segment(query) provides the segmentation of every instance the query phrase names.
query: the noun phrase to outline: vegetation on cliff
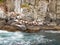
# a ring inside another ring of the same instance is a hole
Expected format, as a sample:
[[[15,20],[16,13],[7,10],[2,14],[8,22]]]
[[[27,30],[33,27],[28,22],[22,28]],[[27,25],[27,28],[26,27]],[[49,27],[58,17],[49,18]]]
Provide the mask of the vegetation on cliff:
[[[5,0],[0,0],[0,3],[7,1]]]

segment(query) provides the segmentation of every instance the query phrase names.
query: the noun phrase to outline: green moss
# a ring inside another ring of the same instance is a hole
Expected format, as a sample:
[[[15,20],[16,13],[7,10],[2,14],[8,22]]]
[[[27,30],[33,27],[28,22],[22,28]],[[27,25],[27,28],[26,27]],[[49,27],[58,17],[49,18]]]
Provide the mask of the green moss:
[[[23,3],[21,7],[23,8],[24,7],[29,7],[28,3],[25,3],[24,5]]]
[[[0,0],[0,3],[6,1],[4,0]]]

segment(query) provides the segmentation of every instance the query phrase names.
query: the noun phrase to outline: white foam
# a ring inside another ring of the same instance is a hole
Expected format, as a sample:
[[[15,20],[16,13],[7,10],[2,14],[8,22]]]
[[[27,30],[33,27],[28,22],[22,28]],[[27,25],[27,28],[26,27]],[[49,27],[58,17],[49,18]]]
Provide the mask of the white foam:
[[[17,18],[16,20],[13,20],[17,22],[18,22]]]
[[[21,33],[16,32],[15,31],[14,35],[19,38],[23,38],[25,36],[20,32]]]
[[[60,33],[60,31],[55,31],[49,30],[51,31],[44,31],[47,33]]]
[[[7,45],[18,45],[19,44],[19,45],[31,45],[31,44],[35,44],[36,43],[36,45],[40,43],[52,42],[54,40],[46,39],[46,38],[44,38],[45,36],[44,35],[32,34],[32,33],[31,34],[28,34],[28,33],[23,33],[23,32],[13,32],[12,33],[7,31],[1,31],[1,32],[5,32],[0,34],[0,44],[4,45],[7,44]],[[6,33],[6,32],[8,32],[8,33]],[[18,43],[17,41],[19,41]],[[4,44],[3,43],[4,42]],[[5,33],[6,33],[6,34]],[[2,34],[2,35],[1,34]],[[8,35],[7,34],[8,34]],[[10,35],[9,35],[10,34]],[[32,35],[31,34],[32,34]],[[9,35],[9,36],[8,35]],[[4,37],[5,36],[5,37]]]
[[[0,30],[0,33],[8,33],[8,31],[3,30],[5,31]]]

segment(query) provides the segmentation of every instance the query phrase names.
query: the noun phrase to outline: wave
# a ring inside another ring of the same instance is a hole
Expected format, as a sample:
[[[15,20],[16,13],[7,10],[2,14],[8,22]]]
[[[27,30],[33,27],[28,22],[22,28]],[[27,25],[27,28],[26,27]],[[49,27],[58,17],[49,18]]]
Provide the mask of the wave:
[[[45,43],[52,42],[54,40],[43,38],[46,36],[42,35],[39,35],[34,33],[33,35],[33,33],[29,33],[17,32],[12,32],[4,31],[0,30],[0,45],[36,45],[41,43]]]
[[[47,33],[60,33],[60,31],[55,31],[49,30],[51,31],[44,31]]]

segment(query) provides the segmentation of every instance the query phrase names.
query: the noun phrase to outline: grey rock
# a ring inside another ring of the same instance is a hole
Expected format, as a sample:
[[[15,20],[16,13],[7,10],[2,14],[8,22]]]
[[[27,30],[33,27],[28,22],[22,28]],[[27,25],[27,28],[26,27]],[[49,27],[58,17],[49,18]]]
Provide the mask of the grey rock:
[[[28,16],[25,16],[21,19],[28,21],[33,21],[35,19],[31,16],[27,15]]]
[[[15,25],[19,28],[17,29],[21,29],[23,31],[27,29],[25,25]]]
[[[57,19],[56,22],[57,25],[60,25],[60,19]]]

